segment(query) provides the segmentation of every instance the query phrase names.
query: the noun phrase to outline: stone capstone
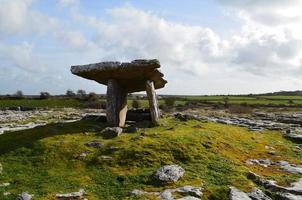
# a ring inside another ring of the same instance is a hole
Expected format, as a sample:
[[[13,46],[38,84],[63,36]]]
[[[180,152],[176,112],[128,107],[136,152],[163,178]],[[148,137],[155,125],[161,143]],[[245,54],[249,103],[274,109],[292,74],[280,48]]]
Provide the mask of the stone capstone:
[[[177,165],[167,165],[158,169],[155,174],[155,179],[156,179],[162,182],[176,182],[184,175],[185,171],[183,168]]]
[[[71,68],[71,72],[76,75],[80,76],[87,79],[94,80],[99,83],[107,85],[109,79],[114,79],[129,93],[141,91],[145,91],[145,84],[147,80],[153,81],[155,89],[163,88],[167,82],[167,81],[163,79],[163,74],[157,69],[160,68],[160,64],[158,60],[154,59],[155,60],[135,60],[131,62],[127,63],[115,62],[102,62],[93,64],[72,66]]]

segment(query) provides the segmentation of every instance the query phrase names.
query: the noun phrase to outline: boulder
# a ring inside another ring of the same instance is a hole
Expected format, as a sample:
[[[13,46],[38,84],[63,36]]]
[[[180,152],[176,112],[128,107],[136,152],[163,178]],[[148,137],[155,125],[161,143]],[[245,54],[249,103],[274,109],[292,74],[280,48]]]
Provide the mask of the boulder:
[[[176,182],[184,175],[185,171],[183,168],[177,165],[167,165],[160,168],[156,171],[155,178],[156,179],[162,182]]]
[[[119,127],[109,127],[105,128],[103,131],[102,129],[102,133],[107,134],[114,137],[118,136],[122,133],[123,129]]]
[[[241,191],[234,187],[230,187],[230,200],[252,200],[247,194]]]

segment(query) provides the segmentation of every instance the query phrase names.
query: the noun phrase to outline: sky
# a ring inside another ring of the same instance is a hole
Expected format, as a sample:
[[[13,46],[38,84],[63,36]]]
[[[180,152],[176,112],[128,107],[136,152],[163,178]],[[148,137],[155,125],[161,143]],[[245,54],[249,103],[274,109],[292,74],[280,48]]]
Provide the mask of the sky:
[[[285,90],[302,90],[302,0],[296,0],[144,0],[110,0],[0,0],[0,95],[11,94],[21,89],[25,94],[38,94],[42,91],[47,91],[53,94],[63,94],[68,89],[76,90],[83,89],[88,92],[105,93],[106,87],[95,82],[72,75],[70,71],[70,66],[105,61],[131,61],[135,59],[158,59],[161,64],[161,71],[165,74],[165,78],[168,82],[163,89],[158,90],[158,94],[196,95],[261,93]]]

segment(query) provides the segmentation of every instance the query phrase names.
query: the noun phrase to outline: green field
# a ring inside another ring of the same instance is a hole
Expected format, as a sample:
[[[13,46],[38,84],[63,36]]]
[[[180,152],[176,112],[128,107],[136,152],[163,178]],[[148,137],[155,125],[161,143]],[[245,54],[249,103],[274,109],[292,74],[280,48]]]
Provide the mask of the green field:
[[[0,200],[11,200],[16,199],[16,195],[26,191],[33,195],[36,200],[54,200],[55,193],[63,193],[77,191],[81,188],[85,189],[90,200],[149,199],[155,199],[150,197],[137,198],[129,197],[128,192],[134,189],[142,189],[146,191],[162,191],[166,188],[173,188],[188,185],[204,187],[204,200],[229,200],[229,186],[234,186],[244,191],[250,191],[255,184],[246,178],[246,173],[251,170],[260,175],[284,185],[296,179],[297,175],[292,175],[276,169],[266,168],[259,166],[246,166],[245,161],[251,158],[269,158],[273,160],[286,160],[292,163],[298,163],[302,158],[300,153],[293,150],[295,144],[283,138],[280,132],[265,131],[261,134],[237,127],[212,123],[203,123],[193,120],[186,122],[182,122],[170,117],[163,117],[160,126],[148,128],[148,124],[138,124],[140,128],[137,133],[124,133],[117,138],[109,138],[99,132],[107,125],[93,121],[81,121],[63,124],[51,124],[29,130],[7,133],[0,135],[0,162],[3,166],[3,172],[0,176],[0,183],[10,182],[10,187],[0,187]],[[174,184],[163,185],[153,181],[152,175],[160,166],[173,163],[181,166],[187,171],[181,180]],[[103,145],[98,149],[86,146],[83,144],[96,140]],[[272,155],[265,149],[266,145],[273,147],[276,153]],[[82,152],[88,152],[87,157],[78,157]],[[9,196],[2,196],[3,192],[11,192]],[[139,138],[141,132],[145,132],[145,137]],[[113,147],[118,147],[115,151],[109,150]],[[109,156],[110,160],[106,160],[103,156]],[[89,135],[83,134],[88,131]]]
[[[165,97],[159,100],[159,105],[164,105],[165,103],[164,98],[175,98],[175,105],[184,105],[189,102],[195,103],[206,104],[224,104],[226,100],[229,105],[235,104],[243,104],[259,106],[293,106],[297,107],[302,106],[302,96],[180,96],[174,96],[170,97]],[[76,99],[62,98],[51,98],[42,100],[38,99],[22,99],[16,100],[0,99],[0,108],[11,107],[16,107],[21,106],[26,107],[41,108],[46,107],[50,108],[73,107],[80,108],[85,107],[85,102]],[[144,99],[140,99],[141,107],[148,107],[148,100]],[[133,98],[129,98],[128,103],[128,107],[131,108],[132,104]],[[101,99],[100,102],[105,102],[105,99]]]

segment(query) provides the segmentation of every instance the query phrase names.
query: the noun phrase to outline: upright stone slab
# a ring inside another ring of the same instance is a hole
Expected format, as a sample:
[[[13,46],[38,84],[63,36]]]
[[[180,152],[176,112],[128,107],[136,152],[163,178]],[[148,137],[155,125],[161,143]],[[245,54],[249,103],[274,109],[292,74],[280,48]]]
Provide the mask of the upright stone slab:
[[[108,79],[107,92],[107,110],[106,108],[107,121],[110,125],[115,126],[123,127],[125,124],[127,109],[127,93],[125,89],[120,86],[116,80],[112,79],[110,79],[109,81]]]
[[[159,120],[159,112],[158,107],[156,94],[153,81],[147,80],[146,83],[146,92],[148,97],[150,110],[151,116],[152,121],[154,125],[158,124]]]
[[[160,68],[160,64],[158,60],[154,59],[155,60],[135,60],[131,62],[122,63],[118,62],[104,62],[92,64],[72,66],[70,71],[74,74],[86,78],[108,86],[107,91],[107,121],[113,126],[124,126],[127,109],[127,93],[137,92],[146,90],[148,96],[153,124],[157,124],[159,119],[159,112],[157,106],[157,101],[155,91],[155,89],[163,88],[167,82],[163,77],[164,75],[157,69]]]

